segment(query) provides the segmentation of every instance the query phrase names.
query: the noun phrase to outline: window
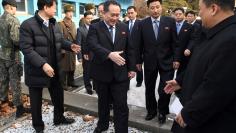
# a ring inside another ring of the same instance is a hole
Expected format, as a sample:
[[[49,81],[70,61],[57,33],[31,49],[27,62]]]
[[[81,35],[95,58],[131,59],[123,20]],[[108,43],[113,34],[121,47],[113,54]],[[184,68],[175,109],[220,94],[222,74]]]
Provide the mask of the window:
[[[126,9],[121,9],[121,14],[126,14]]]
[[[17,4],[17,12],[23,13],[27,13],[28,12],[27,7],[27,0],[16,0]]]
[[[79,7],[80,11],[79,11],[82,16],[85,12],[85,3],[80,3],[80,9]]]

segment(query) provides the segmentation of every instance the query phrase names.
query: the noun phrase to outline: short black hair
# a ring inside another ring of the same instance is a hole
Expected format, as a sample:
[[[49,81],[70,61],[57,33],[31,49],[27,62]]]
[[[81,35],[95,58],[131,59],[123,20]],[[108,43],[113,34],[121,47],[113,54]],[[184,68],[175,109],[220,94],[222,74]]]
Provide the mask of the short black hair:
[[[104,6],[104,2],[103,2],[99,4],[98,7],[100,6]]]
[[[183,8],[179,7],[177,9],[176,7],[173,11],[174,14],[176,11],[181,11],[184,15],[185,12]]]
[[[233,12],[235,4],[235,0],[202,0],[204,4],[208,7],[213,4],[215,4],[219,6],[224,10],[232,10]]]
[[[195,12],[191,10],[189,12],[188,10],[185,14],[186,17],[188,14],[192,14],[192,15],[196,16],[196,12]]]
[[[121,10],[121,6],[117,1],[113,0],[109,0],[105,2],[104,3],[104,12],[108,12],[109,10],[109,6],[111,5],[115,5],[120,7]]]
[[[147,5],[149,8],[150,3],[158,1],[162,4],[162,0],[147,0]]]
[[[135,12],[137,12],[137,10],[135,6],[129,6],[127,9],[127,11],[131,9],[134,9]]]
[[[55,0],[38,0],[37,5],[39,10],[43,10],[44,6],[50,7],[53,6],[53,2],[57,3],[57,1]]]
[[[90,11],[88,10],[95,9],[96,8],[94,4],[93,3],[89,3],[84,6],[85,10],[86,11]]]
[[[84,14],[84,18],[85,17],[89,15],[93,15],[94,14],[90,11],[86,11]]]

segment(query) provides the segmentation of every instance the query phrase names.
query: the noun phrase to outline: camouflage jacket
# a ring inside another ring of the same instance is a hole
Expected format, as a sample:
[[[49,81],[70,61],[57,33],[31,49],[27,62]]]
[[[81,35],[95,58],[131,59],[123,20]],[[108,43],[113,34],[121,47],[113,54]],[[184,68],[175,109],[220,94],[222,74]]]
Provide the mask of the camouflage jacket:
[[[18,19],[13,15],[12,15],[7,12],[3,12],[5,13],[1,16],[0,17],[0,58],[4,60],[16,60],[20,61],[21,59],[19,51],[19,45],[18,47],[19,37],[19,31],[20,23]]]

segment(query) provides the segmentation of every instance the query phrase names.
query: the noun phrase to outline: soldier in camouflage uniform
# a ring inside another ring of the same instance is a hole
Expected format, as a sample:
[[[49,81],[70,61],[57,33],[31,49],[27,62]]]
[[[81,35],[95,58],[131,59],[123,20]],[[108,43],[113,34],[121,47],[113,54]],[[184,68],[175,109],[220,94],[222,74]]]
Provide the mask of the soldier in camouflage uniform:
[[[8,98],[9,84],[13,93],[13,105],[17,107],[17,117],[19,117],[26,111],[23,107],[22,103],[21,102],[21,85],[20,83],[21,77],[23,73],[23,69],[21,61],[21,55],[19,51],[18,40],[19,42],[19,31],[20,23],[18,19],[14,16],[16,12],[16,6],[17,8],[16,1],[14,0],[3,0],[2,5],[4,9],[4,13],[0,17],[0,70],[0,99],[1,103],[8,102]]]

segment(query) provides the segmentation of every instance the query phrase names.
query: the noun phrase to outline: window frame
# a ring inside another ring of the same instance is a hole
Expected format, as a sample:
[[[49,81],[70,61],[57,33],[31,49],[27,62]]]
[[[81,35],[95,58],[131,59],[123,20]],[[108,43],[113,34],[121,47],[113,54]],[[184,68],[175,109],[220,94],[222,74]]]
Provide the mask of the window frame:
[[[28,0],[24,0],[25,4],[25,11],[16,11],[17,15],[23,15],[28,14]],[[17,1],[17,3],[18,3],[18,2]]]

